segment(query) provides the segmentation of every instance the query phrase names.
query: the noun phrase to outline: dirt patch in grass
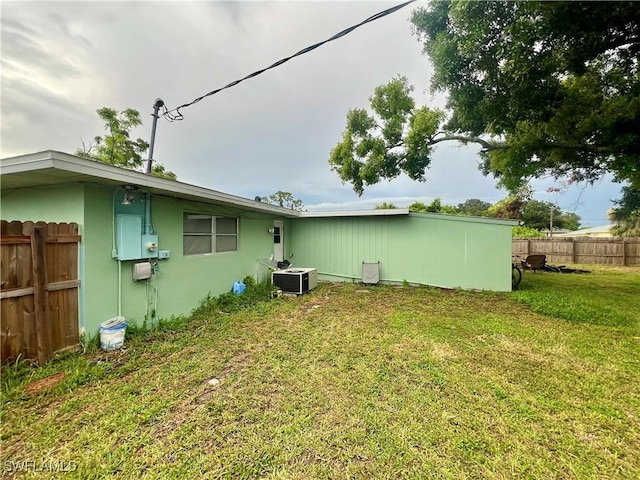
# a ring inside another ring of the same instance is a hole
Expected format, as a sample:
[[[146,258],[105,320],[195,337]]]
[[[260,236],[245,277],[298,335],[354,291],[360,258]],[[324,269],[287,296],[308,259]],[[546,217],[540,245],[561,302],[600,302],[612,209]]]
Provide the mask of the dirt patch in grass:
[[[129,358],[129,351],[127,346],[122,346],[124,347],[115,350],[107,351],[103,351],[101,350],[88,356],[90,363],[95,364],[99,364],[104,362],[108,362],[110,364],[115,367],[119,366],[127,362]]]
[[[43,379],[33,382],[29,384],[25,387],[25,393],[32,396],[37,395],[52,388],[56,385],[63,381],[65,374],[64,372],[59,372],[55,374]]]
[[[453,348],[450,344],[433,342],[430,347],[430,351],[434,358],[438,360],[449,360],[458,358],[459,354],[457,349]]]

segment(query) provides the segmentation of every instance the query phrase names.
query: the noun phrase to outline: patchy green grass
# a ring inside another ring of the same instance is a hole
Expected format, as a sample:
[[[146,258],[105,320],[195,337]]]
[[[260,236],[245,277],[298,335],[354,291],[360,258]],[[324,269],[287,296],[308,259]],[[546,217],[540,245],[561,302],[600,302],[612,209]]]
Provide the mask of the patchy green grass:
[[[590,274],[567,274],[525,271],[519,290],[514,293],[514,298],[529,306],[535,312],[571,321],[618,327],[633,326],[640,317],[640,301],[634,300],[640,298],[640,270],[629,267],[614,267],[580,266],[580,268],[591,270]]]
[[[53,461],[70,470],[63,478],[286,478],[297,479],[320,478],[640,478],[640,348],[639,273],[599,270],[588,276],[525,272],[520,291],[509,294],[441,290],[423,287],[374,287],[326,284],[307,295],[264,302],[231,314],[201,315],[170,328],[128,337],[124,351],[100,352],[58,360],[36,371],[22,366],[3,368],[2,463],[6,476],[23,461]],[[26,384],[61,371],[66,373],[63,382],[38,395],[27,395]],[[42,472],[26,472],[26,478],[41,478]]]

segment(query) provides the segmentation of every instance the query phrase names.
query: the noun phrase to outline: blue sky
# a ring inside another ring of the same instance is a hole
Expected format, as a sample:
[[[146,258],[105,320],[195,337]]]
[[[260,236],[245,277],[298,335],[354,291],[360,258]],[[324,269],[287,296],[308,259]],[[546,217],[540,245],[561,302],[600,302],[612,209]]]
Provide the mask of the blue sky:
[[[268,65],[395,4],[380,2],[54,2],[2,3],[2,157],[48,149],[72,152],[104,131],[95,111],[102,107],[139,109],[145,125],[133,132],[135,137],[150,138],[152,105],[160,97],[172,108]],[[495,181],[480,174],[476,147],[439,146],[424,184],[402,177],[370,187],[360,198],[331,171],[327,161],[331,148],[340,140],[349,108],[365,107],[375,87],[402,73],[414,85],[418,103],[442,107],[446,98],[428,94],[431,68],[412,32],[408,19],[412,9],[426,3],[420,2],[354,31],[349,35],[184,110],[185,120],[178,122],[159,121],[154,158],[186,182],[250,198],[280,190],[292,192],[310,209],[368,209],[385,200],[403,207],[417,200],[427,203],[437,197],[454,206],[471,197],[494,203],[507,194],[495,188]],[[604,225],[611,200],[620,196],[620,185],[605,179],[595,185],[572,187],[562,194],[548,193],[549,181],[533,182],[536,199],[556,202],[565,210],[578,212],[586,226]]]

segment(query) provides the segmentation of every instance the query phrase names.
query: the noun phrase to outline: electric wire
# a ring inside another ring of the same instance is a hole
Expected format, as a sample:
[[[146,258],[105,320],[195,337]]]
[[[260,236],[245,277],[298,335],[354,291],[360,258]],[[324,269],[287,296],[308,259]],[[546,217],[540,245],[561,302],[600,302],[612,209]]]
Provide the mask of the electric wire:
[[[360,27],[395,12],[416,1],[417,0],[410,0],[403,3],[387,9],[373,15],[359,23],[351,26],[343,30],[324,41],[312,45],[307,47],[288,57],[281,59],[267,67],[256,71],[240,79],[234,81],[222,87],[211,91],[199,97],[172,110],[168,110],[164,104],[162,107],[162,114],[165,119],[171,122],[185,119],[180,110],[195,104],[208,97],[218,93],[226,89],[233,87],[246,80],[259,75],[269,70],[277,67],[296,57],[310,52],[329,42],[336,40],[350,33]]]

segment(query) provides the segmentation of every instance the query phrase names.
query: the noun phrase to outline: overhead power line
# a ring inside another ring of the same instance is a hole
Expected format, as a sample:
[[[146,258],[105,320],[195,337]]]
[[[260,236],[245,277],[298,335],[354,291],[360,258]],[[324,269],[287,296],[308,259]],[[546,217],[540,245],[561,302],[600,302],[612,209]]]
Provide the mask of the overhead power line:
[[[254,72],[240,79],[234,81],[220,88],[211,91],[195,99],[172,110],[168,110],[164,105],[162,115],[169,121],[176,121],[184,118],[180,110],[195,104],[208,97],[218,93],[223,90],[233,87],[248,79],[259,75],[269,70],[277,67],[285,63],[295,57],[308,53],[317,48],[327,43],[338,39],[350,33],[360,27],[395,12],[416,1],[417,0],[411,0],[380,12],[355,25],[349,27],[334,35],[328,39],[305,48],[290,56],[282,59],[263,69]]]

